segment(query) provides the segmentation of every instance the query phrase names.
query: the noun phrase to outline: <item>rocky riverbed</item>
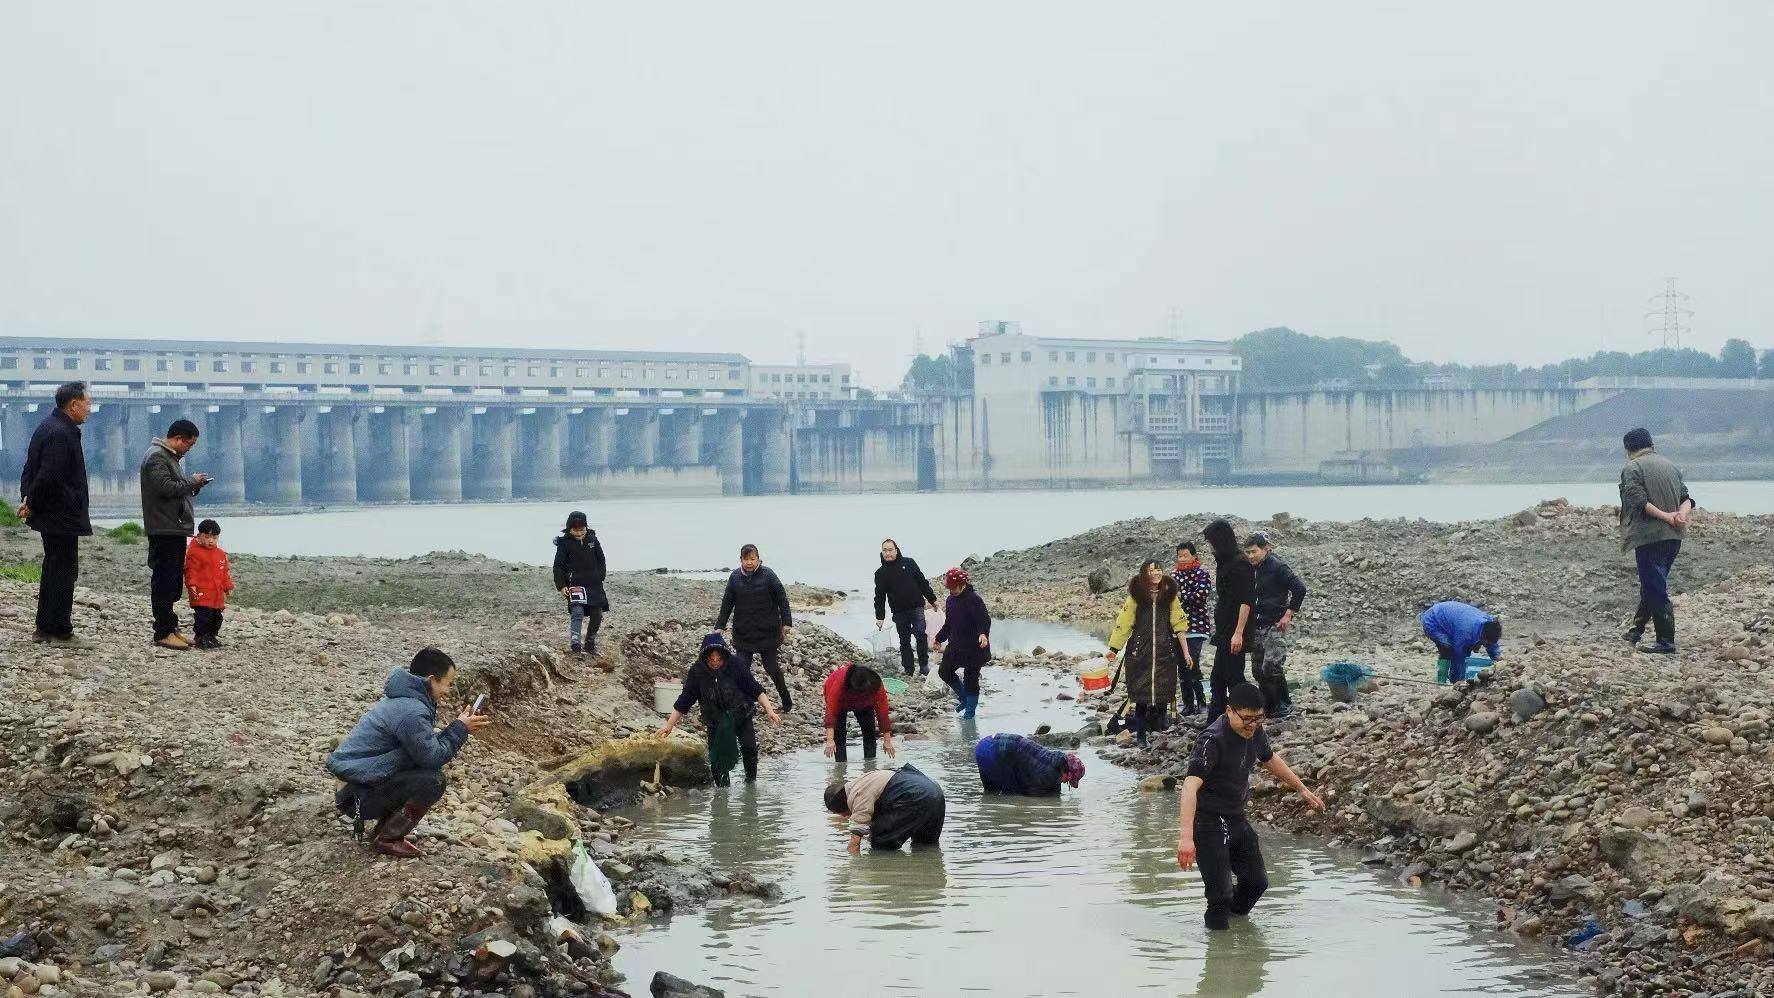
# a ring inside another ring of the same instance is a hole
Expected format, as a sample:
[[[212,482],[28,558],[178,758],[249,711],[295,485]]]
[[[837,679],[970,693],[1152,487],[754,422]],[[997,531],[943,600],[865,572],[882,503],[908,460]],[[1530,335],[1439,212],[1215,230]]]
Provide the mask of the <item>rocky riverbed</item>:
[[[616,575],[609,586],[613,604],[596,657],[563,654],[565,616],[543,570],[445,552],[408,560],[231,558],[238,587],[216,652],[171,652],[149,646],[144,546],[101,537],[85,542],[75,627],[96,646],[80,652],[30,644],[34,584],[0,579],[0,873],[0,979],[9,997],[140,993],[612,995],[624,986],[608,965],[625,925],[735,892],[771,902],[773,885],[728,876],[699,858],[625,846],[621,806],[595,809],[575,797],[587,785],[626,804],[664,773],[666,784],[708,780],[697,721],[668,740],[654,739],[653,680],[681,676],[718,609],[719,584],[658,574]],[[483,690],[493,695],[494,724],[449,766],[450,790],[420,828],[425,859],[401,863],[371,854],[336,811],[322,759],[378,695],[385,675],[428,643],[449,650],[461,668],[445,717]],[[766,753],[819,741],[818,683],[833,663],[867,654],[810,621],[797,627],[785,655],[798,708],[780,729],[759,721]],[[573,841],[581,840],[615,886],[620,913],[602,920],[577,907],[567,877]],[[948,703],[914,688],[895,702],[901,730],[947,721]],[[37,552],[34,534],[0,528],[0,562],[29,563]],[[793,586],[791,597],[801,609],[829,604],[833,593]]]
[[[1267,529],[1312,588],[1290,665],[1297,713],[1269,727],[1278,750],[1330,802],[1327,814],[1313,814],[1261,775],[1254,782],[1254,818],[1363,849],[1369,863],[1393,867],[1405,882],[1448,886],[1495,899],[1497,928],[1576,949],[1589,982],[1606,994],[1744,996],[1774,993],[1774,739],[1774,518],[1708,516],[1695,528],[1678,564],[1679,655],[1637,655],[1619,640],[1617,624],[1637,597],[1630,570],[1609,529],[1614,511],[1551,503],[1502,521],[1442,526],[1418,523],[1305,524],[1286,518],[1252,526]],[[1089,629],[1106,630],[1120,595],[1090,592],[1089,571],[1106,563],[1128,568],[1198,530],[1206,517],[1118,524],[1029,551],[1000,554],[976,566],[973,575],[1000,613],[1038,609]],[[1464,598],[1500,609],[1509,627],[1504,661],[1455,688],[1372,680],[1352,704],[1333,702],[1316,672],[1332,659],[1355,659],[1397,674],[1425,676],[1434,653],[1414,629],[1416,610],[1440,598]],[[1157,737],[1149,750],[1109,749],[1116,762],[1149,774],[1153,792],[1174,788],[1194,743],[1198,721]],[[1055,740],[1100,738],[1100,721]],[[1099,718],[1112,707],[1098,697]]]

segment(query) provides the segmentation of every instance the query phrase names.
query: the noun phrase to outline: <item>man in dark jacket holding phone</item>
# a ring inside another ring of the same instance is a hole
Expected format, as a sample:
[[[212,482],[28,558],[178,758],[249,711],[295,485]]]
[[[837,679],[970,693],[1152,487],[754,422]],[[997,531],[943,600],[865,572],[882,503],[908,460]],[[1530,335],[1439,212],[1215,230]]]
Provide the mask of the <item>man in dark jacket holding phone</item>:
[[[75,585],[78,575],[78,538],[93,534],[88,513],[88,485],[79,426],[87,419],[91,407],[84,382],[71,382],[58,387],[54,399],[56,408],[37,425],[28,445],[20,483],[19,517],[41,536],[43,551],[34,642],[76,648],[89,647],[89,643],[73,635],[72,612]]]
[[[889,609],[898,635],[902,668],[906,675],[913,675],[913,648],[915,639],[918,674],[927,675],[929,671],[929,643],[925,613],[925,605],[933,612],[936,608],[934,591],[916,562],[902,553],[892,538],[882,541],[880,557],[881,563],[874,575],[874,607],[877,629],[882,628]]]
[[[740,550],[740,567],[730,574],[714,629],[725,632],[731,619],[735,664],[749,674],[754,656],[762,659],[763,668],[776,687],[784,713],[792,710],[792,698],[779,662],[779,651],[793,624],[786,589],[773,571],[761,564],[761,556],[756,544],[746,544]]]
[[[200,432],[193,422],[182,418],[172,422],[163,438],[154,439],[140,466],[140,495],[143,513],[143,527],[147,540],[147,560],[151,571],[150,594],[153,645],[174,650],[189,650],[193,646],[180,632],[175,605],[184,588],[184,564],[188,540],[195,532],[194,499],[210,479],[206,474],[185,475],[181,459],[195,446]]]
[[[441,798],[448,784],[443,768],[460,750],[469,738],[489,724],[489,718],[464,706],[455,721],[440,731],[434,730],[437,701],[454,681],[454,664],[448,654],[429,646],[416,654],[407,669],[396,669],[385,679],[383,699],[370,709],[327,760],[327,770],[346,784],[334,796],[340,811],[359,821],[378,821],[371,838],[375,848],[383,854],[405,859],[422,854],[409,837],[430,808]]]

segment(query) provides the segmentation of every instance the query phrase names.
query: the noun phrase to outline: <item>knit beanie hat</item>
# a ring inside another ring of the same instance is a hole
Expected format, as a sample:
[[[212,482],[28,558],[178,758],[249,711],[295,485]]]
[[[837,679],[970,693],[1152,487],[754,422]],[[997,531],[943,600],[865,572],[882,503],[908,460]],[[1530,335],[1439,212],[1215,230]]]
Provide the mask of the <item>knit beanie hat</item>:
[[[1061,771],[1062,780],[1067,783],[1076,790],[1085,772],[1084,762],[1074,753],[1067,753]]]

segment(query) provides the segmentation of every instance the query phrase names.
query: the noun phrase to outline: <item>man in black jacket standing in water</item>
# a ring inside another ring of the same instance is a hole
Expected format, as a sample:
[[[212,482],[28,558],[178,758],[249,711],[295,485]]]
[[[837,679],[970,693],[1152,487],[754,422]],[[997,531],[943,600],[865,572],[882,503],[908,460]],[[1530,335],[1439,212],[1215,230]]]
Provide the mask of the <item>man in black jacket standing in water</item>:
[[[1323,810],[1324,804],[1272,750],[1263,727],[1263,695],[1256,687],[1244,682],[1228,692],[1228,712],[1204,729],[1197,743],[1180,790],[1178,864],[1184,871],[1199,862],[1207,904],[1205,923],[1209,930],[1227,930],[1230,915],[1247,916],[1269,885],[1257,835],[1243,814],[1249,795],[1249,773],[1260,762],[1276,780],[1296,791],[1314,810]]]
[[[730,574],[714,629],[725,632],[731,618],[735,665],[749,673],[754,656],[761,658],[763,667],[778,692],[784,713],[792,710],[792,698],[779,662],[779,651],[792,626],[789,602],[784,585],[772,570],[762,565],[759,550],[755,544],[746,544],[740,550],[740,567]]]
[[[874,575],[874,611],[878,629],[882,629],[889,607],[898,636],[902,667],[906,675],[913,675],[913,638],[915,634],[918,674],[929,674],[929,646],[924,605],[934,612],[936,607],[934,592],[915,560],[903,555],[894,540],[890,538],[882,542],[879,566]]]

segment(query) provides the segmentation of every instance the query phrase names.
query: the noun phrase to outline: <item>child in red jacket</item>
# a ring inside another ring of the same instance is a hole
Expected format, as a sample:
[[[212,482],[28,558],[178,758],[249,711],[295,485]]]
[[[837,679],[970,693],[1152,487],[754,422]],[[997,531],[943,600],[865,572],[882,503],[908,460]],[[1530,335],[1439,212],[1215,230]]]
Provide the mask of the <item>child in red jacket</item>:
[[[220,526],[214,519],[205,519],[199,524],[197,535],[188,546],[185,561],[185,575],[189,601],[195,616],[194,631],[196,649],[211,650],[222,647],[217,636],[222,622],[225,597],[234,587],[225,552],[218,545]]]

